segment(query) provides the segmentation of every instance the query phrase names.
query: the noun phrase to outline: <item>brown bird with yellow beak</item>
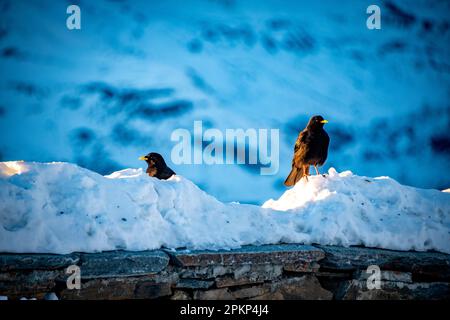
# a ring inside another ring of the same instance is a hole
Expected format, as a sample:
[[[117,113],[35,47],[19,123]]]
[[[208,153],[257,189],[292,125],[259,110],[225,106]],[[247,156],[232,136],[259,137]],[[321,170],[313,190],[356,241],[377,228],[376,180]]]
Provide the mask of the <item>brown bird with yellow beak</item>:
[[[139,157],[139,160],[143,160],[147,162],[148,166],[146,173],[151,177],[155,177],[159,179],[165,180],[176,174],[174,171],[167,166],[163,158],[160,154],[152,152],[144,156]]]
[[[309,121],[305,129],[298,136],[294,149],[294,155],[292,163],[292,169],[284,184],[287,186],[293,186],[303,177],[307,178],[309,174],[309,169],[310,165],[313,165],[318,175],[320,174],[317,167],[323,165],[327,158],[330,138],[323,128],[328,121],[319,115],[320,116],[313,116]]]

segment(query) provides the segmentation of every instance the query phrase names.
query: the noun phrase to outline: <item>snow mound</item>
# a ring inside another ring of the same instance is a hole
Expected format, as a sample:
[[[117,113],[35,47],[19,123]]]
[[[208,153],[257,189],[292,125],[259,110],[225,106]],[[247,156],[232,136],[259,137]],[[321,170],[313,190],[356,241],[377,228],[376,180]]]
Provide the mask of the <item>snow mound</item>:
[[[68,163],[49,163],[5,162],[0,164],[0,252],[31,252],[68,253],[77,251],[94,252],[119,249],[134,250],[156,249],[160,247],[198,249],[230,249],[250,244],[289,243],[316,243],[348,246],[355,245],[403,250],[436,250],[450,254],[450,194],[434,190],[426,190],[403,186],[388,177],[373,178],[361,177],[348,172],[338,173],[332,168],[327,176],[311,176],[307,183],[303,180],[276,200],[269,200],[261,207],[236,203],[225,204],[202,191],[190,181],[180,176],[164,181],[148,177],[142,169],[127,169],[104,176]]]

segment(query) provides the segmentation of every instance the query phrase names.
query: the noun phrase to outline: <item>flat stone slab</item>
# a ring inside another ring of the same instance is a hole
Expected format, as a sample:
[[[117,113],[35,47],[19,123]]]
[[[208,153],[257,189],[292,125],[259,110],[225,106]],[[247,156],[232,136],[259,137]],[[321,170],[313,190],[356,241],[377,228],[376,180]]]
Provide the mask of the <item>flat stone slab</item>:
[[[61,299],[72,300],[111,300],[134,299],[152,299],[164,296],[170,295],[172,283],[169,279],[160,279],[155,275],[136,277],[104,278],[97,278],[81,283],[81,290],[73,289],[72,291],[65,287],[60,293]]]
[[[380,274],[380,280],[382,281],[399,282],[408,283],[412,283],[412,277],[411,273],[407,272],[395,271],[381,271]],[[372,274],[371,272],[366,272],[362,270],[358,272],[360,273],[355,274],[355,276],[356,280],[367,281]]]
[[[81,263],[80,267],[82,279],[91,278],[103,278],[116,277],[133,276],[146,275],[158,273],[165,269],[168,265],[169,261],[169,256],[161,250],[152,250],[150,251],[142,251],[138,252],[124,251],[116,251],[88,254],[81,254]]]
[[[231,300],[234,298],[233,297],[228,289],[224,288],[219,288],[221,289],[215,289],[204,291],[205,290],[200,290],[194,291],[193,295],[193,299],[196,300]]]
[[[259,283],[266,281],[274,280],[282,276],[283,269],[282,265],[264,264],[246,264],[237,267],[232,270],[231,274],[216,278],[216,285],[218,288],[222,287],[226,287]]]
[[[207,289],[214,285],[214,281],[209,280],[187,279],[180,279],[176,285],[175,287],[179,289],[179,288],[183,289]]]
[[[260,300],[331,300],[333,297],[333,293],[323,288],[318,280],[315,276],[309,274],[299,277],[284,279],[277,282],[264,285],[270,287],[270,292],[264,294],[251,299]]]
[[[236,299],[247,299],[259,296],[261,296],[270,292],[270,285],[266,284],[261,284],[263,285],[257,285],[249,287],[240,288],[231,292],[232,296]]]
[[[369,290],[366,281],[356,280],[350,280],[341,289],[340,296],[337,298],[344,300],[450,300],[450,284],[441,282],[426,283],[422,282],[414,283],[408,283],[393,281],[381,281],[380,285],[380,289]]]
[[[61,269],[73,265],[78,264],[81,257],[77,254],[60,255],[56,254],[22,254],[6,253],[2,253],[0,256],[0,272],[10,271],[17,270],[52,270]]]
[[[46,293],[51,292],[55,285],[58,278],[63,275],[63,270],[35,270],[31,271],[27,270],[26,272],[14,271],[0,273],[0,295],[12,298],[31,297],[42,298]]]
[[[367,269],[368,266],[373,265],[379,266],[381,270],[390,270],[406,272],[410,272],[413,279],[424,281],[450,281],[450,255],[436,252],[426,252],[396,251],[370,248],[356,247],[318,246],[324,251],[326,256],[320,263],[321,269],[342,270],[358,270]]]
[[[313,246],[306,245],[286,244],[276,245],[246,246],[237,249],[212,251],[213,250],[179,250],[175,251],[165,250],[176,264],[183,267],[202,267],[218,265],[227,266],[231,265],[254,264],[270,264],[285,265],[289,264],[293,265],[299,263],[311,263],[316,262],[324,258],[325,254],[322,250]]]

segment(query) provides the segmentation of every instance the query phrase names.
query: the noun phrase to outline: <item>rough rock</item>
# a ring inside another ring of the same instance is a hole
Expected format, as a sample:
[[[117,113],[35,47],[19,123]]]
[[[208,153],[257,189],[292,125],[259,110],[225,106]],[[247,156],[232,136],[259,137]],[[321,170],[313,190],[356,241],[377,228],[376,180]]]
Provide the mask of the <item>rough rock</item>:
[[[58,278],[62,276],[62,272],[54,270],[44,271],[46,270],[36,270],[32,271],[27,271],[26,273],[13,271],[2,273],[0,273],[0,295],[7,296],[11,298],[31,297],[35,297],[37,298],[45,296],[46,293],[52,291],[56,284]]]
[[[172,294],[171,285],[169,282],[164,283],[160,283],[156,282],[149,280],[151,281],[141,281],[137,283],[135,293],[135,298],[140,299],[153,299],[166,296],[170,296]]]
[[[317,278],[313,275],[306,275],[301,277],[288,278],[271,284],[270,292],[253,298],[259,300],[328,300],[333,299],[333,293],[322,288]]]
[[[231,294],[228,289],[223,288],[221,289],[215,289],[203,291],[197,290],[199,291],[194,291],[194,299],[197,300],[231,300],[234,298]]]
[[[193,279],[180,279],[176,285],[176,288],[196,289],[207,289],[214,285],[214,281],[210,281]]]
[[[324,258],[324,253],[322,250],[312,246],[304,245],[287,244],[285,245],[273,245],[251,246],[245,246],[239,249],[214,251],[202,250],[189,251],[185,250],[177,251],[165,251],[170,255],[174,262],[183,267],[204,267],[214,265],[220,265],[224,266],[231,265],[254,264],[293,264],[301,262],[304,264],[316,262]]]
[[[449,283],[408,283],[393,281],[381,281],[380,289],[374,289],[370,290],[367,285],[367,281],[355,280],[350,280],[343,285],[337,298],[345,300],[431,300],[440,299],[450,300],[450,288]]]
[[[216,283],[217,287],[226,287],[240,285],[250,284],[255,283],[260,283],[269,280],[273,280],[280,277],[283,271],[283,265],[245,265],[234,269],[235,270],[229,275],[225,276],[216,278]]]
[[[384,281],[401,282],[408,283],[412,283],[412,274],[408,272],[392,271],[387,271],[381,270],[380,275],[380,280]],[[366,271],[362,271],[354,277],[358,280],[363,280],[367,281],[367,280],[371,275],[371,273],[367,273]]]
[[[134,292],[136,284],[136,279],[124,278],[111,278],[109,279],[94,279],[85,283],[81,283],[81,289],[70,289],[64,288],[60,293],[60,298],[63,300],[111,300],[130,299],[134,298]]]
[[[298,261],[300,262],[284,264],[283,268],[284,270],[290,272],[298,272],[302,273],[311,272],[316,272],[318,271],[320,267],[319,263],[312,261],[313,262]]]
[[[15,270],[53,270],[68,267],[69,265],[73,265],[78,264],[80,259],[79,255],[75,254],[64,255],[46,254],[11,254],[5,253],[0,255],[0,272]]]
[[[189,293],[183,290],[174,290],[173,294],[170,299],[173,300],[192,300],[192,298],[189,294]]]
[[[258,285],[256,286],[246,287],[231,291],[232,296],[236,299],[245,299],[252,298],[257,296],[261,296],[264,294],[268,293],[270,290],[270,285]]]
[[[91,254],[82,254],[81,259],[81,275],[82,279],[116,277],[121,276],[134,276],[155,274],[165,269],[169,262],[169,257],[162,250],[153,250],[151,251],[132,252],[126,251],[116,251]]]
[[[450,281],[450,255],[434,252],[408,252],[387,250],[367,248],[355,247],[319,246],[327,255],[320,263],[321,269],[336,270],[356,270],[367,269],[368,266],[373,265],[379,266],[381,270],[390,270],[406,272],[410,272],[414,281]]]
[[[114,278],[92,279],[86,282],[81,282],[81,289],[67,289],[63,284],[63,288],[60,293],[61,299],[78,300],[108,300],[131,299],[152,299],[171,295],[172,291],[171,290],[172,283],[170,278],[164,278],[156,276],[145,276],[143,277],[124,277]]]
[[[233,273],[233,268],[229,266],[225,267],[224,266],[216,265],[217,266],[197,267],[187,267],[179,268],[179,274],[180,278],[195,278],[206,279],[213,278],[224,275]]]

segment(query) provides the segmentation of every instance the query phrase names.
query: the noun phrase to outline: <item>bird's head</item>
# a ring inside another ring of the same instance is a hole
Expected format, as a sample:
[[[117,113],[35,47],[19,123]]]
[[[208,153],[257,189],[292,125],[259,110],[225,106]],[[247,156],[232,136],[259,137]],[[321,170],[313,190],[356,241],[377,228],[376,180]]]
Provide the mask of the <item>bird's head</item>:
[[[323,128],[323,127],[327,122],[328,124],[328,120],[325,120],[322,116],[318,115],[312,117],[311,118],[308,123],[307,127],[312,128]]]
[[[163,158],[160,154],[152,152],[144,156],[139,157],[139,160],[143,160],[147,162],[147,164],[151,167],[160,167],[165,166],[165,162]]]

